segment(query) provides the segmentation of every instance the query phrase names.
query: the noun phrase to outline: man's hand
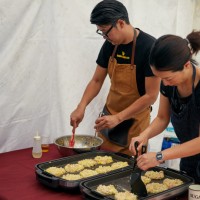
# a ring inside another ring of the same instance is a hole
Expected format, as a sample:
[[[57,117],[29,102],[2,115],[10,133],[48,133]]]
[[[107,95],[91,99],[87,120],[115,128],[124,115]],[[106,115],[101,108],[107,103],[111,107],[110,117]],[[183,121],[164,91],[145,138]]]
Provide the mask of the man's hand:
[[[84,116],[85,110],[79,107],[78,107],[71,113],[70,118],[70,125],[73,126],[74,129],[78,127],[79,124],[82,120]]]
[[[112,128],[118,125],[120,122],[119,117],[118,119],[117,115],[106,115],[108,116],[103,116],[98,118],[95,122],[96,126],[95,124],[94,128],[99,131],[107,128]]]

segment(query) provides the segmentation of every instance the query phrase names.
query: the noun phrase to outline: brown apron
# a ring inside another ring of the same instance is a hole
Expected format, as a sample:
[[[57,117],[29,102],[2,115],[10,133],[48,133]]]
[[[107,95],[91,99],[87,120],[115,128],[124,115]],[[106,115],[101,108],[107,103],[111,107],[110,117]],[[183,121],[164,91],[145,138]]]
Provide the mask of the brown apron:
[[[134,65],[134,60],[136,41],[136,32],[134,28],[134,36],[133,43],[131,60],[131,64],[118,64],[116,59],[114,58],[117,48],[117,44],[113,51],[112,55],[109,60],[108,69],[108,73],[111,81],[111,85],[104,110],[105,114],[115,114],[125,109],[141,97],[138,91],[136,77],[136,65]],[[129,146],[131,138],[137,136],[145,129],[146,129],[150,122],[150,108],[148,108],[136,115],[134,115],[134,118],[124,121],[112,129],[108,129],[104,130],[99,133],[99,137],[100,137],[105,141],[102,145],[102,149],[112,151],[119,152],[127,154],[132,155],[129,150]]]

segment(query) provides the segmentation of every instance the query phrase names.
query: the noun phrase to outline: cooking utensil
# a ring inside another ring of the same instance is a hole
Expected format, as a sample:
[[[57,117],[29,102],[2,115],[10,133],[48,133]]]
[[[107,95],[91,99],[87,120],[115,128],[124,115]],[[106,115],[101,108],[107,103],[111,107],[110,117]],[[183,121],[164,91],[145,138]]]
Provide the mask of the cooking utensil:
[[[139,144],[139,143],[137,140],[134,144],[134,145],[136,152],[134,167],[130,177],[131,192],[135,194],[140,197],[146,197],[148,195],[147,192],[146,187],[142,180],[141,179],[141,173],[142,171],[139,167],[138,169],[137,162],[138,152],[137,148]],[[144,146],[143,144],[142,149],[142,154],[146,152],[146,145]]]
[[[77,133],[74,137],[75,141],[74,147],[70,147],[69,144],[69,143],[71,136],[69,135],[63,136],[56,139],[55,138],[54,144],[57,146],[58,150],[62,156],[67,156],[74,155],[80,153],[88,152],[96,150],[99,150],[103,142],[103,140],[99,137],[95,137],[91,135],[77,135]]]
[[[75,135],[75,126],[73,126],[71,138],[69,142],[69,147],[74,147],[75,141],[74,137]]]
[[[98,117],[101,117],[105,115],[103,112],[100,112]],[[95,137],[97,137],[98,133],[97,128],[95,131]]]

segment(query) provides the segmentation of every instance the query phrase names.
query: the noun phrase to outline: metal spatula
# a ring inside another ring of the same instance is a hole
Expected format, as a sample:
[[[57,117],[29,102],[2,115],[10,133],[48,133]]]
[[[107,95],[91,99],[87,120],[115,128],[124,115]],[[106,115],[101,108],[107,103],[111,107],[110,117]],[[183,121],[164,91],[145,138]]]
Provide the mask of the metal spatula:
[[[135,159],[133,170],[133,172],[132,172],[130,177],[131,191],[133,193],[140,197],[146,197],[148,195],[147,192],[146,187],[142,180],[141,179],[141,173],[142,171],[139,167],[138,169],[137,162],[138,152],[137,148],[139,144],[140,143],[136,141],[134,145],[135,145],[136,154]],[[142,146],[142,154],[146,152],[146,145],[144,146]]]
[[[101,117],[105,115],[104,112],[100,112],[98,117]],[[98,135],[98,130],[95,130],[95,137],[99,136]]]

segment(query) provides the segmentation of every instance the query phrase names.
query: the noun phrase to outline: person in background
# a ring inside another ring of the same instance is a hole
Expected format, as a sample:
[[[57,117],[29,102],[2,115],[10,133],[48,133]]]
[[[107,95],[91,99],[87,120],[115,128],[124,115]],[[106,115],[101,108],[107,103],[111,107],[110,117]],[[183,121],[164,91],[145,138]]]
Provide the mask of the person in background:
[[[150,64],[153,72],[156,76],[161,78],[160,97],[160,103],[157,116],[153,121],[148,128],[143,131],[138,137],[133,137],[129,148],[135,156],[134,142],[137,141],[139,142],[138,150],[140,151],[142,145],[147,143],[149,139],[161,133],[167,126],[171,118],[171,121],[177,136],[180,141],[180,145],[174,146],[176,147],[166,149],[161,152],[151,152],[139,156],[137,162],[139,168],[146,170],[157,165],[158,165],[164,161],[179,158],[181,158],[180,165],[180,170],[187,172],[188,175],[194,178],[197,183],[200,183],[200,114],[200,69],[197,65],[197,62],[191,57],[195,54],[197,54],[200,49],[200,31],[193,31],[184,39],[178,36],[172,35],[165,35],[156,40],[152,48],[150,56]]]
[[[127,11],[124,5],[118,1],[114,0],[106,0],[97,4],[92,11],[90,21],[98,27],[96,33],[103,37],[105,41],[100,51],[96,61],[97,65],[96,69],[92,78],[88,84],[85,90],[81,100],[76,109],[71,113],[70,120],[70,124],[76,128],[82,120],[87,106],[99,92],[108,73],[111,85],[103,111],[104,115],[96,120],[94,128],[102,133],[98,134],[104,141],[101,149],[130,154],[132,153],[129,150],[129,144],[132,137],[136,136],[148,126],[150,122],[150,113],[151,105],[156,101],[159,91],[160,79],[154,76],[148,63],[150,50],[155,39],[151,36],[139,29],[134,28],[130,23]]]

